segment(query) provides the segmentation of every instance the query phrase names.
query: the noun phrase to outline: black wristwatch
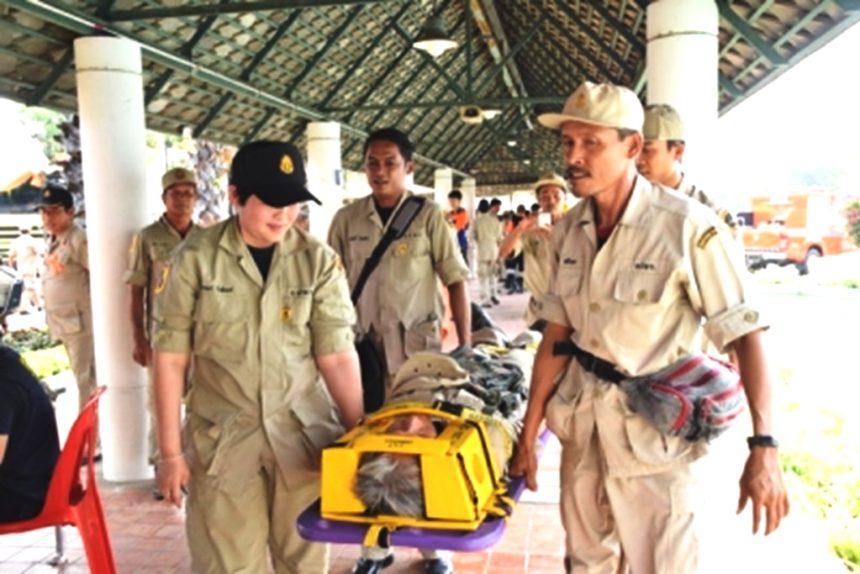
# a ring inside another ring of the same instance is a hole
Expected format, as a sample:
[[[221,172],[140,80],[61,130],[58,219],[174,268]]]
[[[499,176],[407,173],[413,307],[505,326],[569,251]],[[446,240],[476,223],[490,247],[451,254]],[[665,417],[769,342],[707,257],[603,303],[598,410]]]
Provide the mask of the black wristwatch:
[[[754,435],[747,438],[747,444],[750,449],[757,447],[778,448],[779,444],[777,440],[773,436],[769,435]]]

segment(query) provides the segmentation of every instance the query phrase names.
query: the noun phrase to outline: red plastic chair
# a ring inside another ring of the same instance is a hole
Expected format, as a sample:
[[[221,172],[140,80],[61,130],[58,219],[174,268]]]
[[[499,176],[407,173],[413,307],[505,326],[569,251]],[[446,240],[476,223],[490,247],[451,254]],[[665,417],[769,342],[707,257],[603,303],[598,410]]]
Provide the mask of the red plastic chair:
[[[103,385],[94,392],[72,426],[55,468],[48,490],[45,505],[39,515],[29,520],[0,524],[0,534],[20,533],[46,527],[72,525],[77,527],[81,537],[91,572],[98,574],[115,574],[116,570],[105,519],[97,487],[94,459],[97,437],[97,410],[100,397],[107,389]]]

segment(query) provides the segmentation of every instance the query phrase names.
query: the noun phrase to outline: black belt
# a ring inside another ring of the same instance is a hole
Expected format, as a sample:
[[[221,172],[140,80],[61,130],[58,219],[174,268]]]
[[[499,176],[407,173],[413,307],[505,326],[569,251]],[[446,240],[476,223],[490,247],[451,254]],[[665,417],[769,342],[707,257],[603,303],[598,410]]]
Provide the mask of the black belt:
[[[613,364],[598,357],[578,347],[571,340],[565,341],[556,341],[553,347],[553,355],[558,356],[573,356],[581,366],[585,370],[597,376],[599,378],[617,384],[628,377],[616,369]]]

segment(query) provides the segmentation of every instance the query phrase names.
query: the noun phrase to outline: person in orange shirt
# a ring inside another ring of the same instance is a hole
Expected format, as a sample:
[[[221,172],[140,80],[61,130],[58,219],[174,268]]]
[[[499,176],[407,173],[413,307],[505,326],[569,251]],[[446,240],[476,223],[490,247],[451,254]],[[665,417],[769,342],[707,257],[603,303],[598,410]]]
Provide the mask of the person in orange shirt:
[[[469,265],[468,254],[468,232],[470,221],[469,215],[466,209],[461,206],[462,198],[462,191],[454,189],[448,195],[448,200],[451,208],[448,214],[448,220],[455,227],[458,242],[463,259],[467,266]]]

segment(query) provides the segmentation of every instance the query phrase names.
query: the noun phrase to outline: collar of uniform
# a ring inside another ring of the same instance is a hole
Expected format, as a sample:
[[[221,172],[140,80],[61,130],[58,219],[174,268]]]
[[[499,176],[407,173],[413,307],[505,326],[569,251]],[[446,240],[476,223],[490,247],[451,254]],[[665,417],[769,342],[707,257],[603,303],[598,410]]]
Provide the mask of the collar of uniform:
[[[376,209],[374,198],[372,194],[359,201],[363,201],[366,203],[362,206],[362,210],[367,217],[374,220],[380,224],[380,226],[385,227],[385,226],[382,222]],[[407,189],[402,195],[395,207],[392,213],[396,213],[405,200],[414,194]],[[390,217],[388,221],[392,221]]]
[[[172,234],[181,239],[182,237],[177,230],[173,227],[169,221],[165,212],[161,216],[158,221]],[[193,228],[193,222],[192,225]]]
[[[641,227],[645,226],[650,218],[649,216],[651,203],[648,199],[653,196],[652,192],[655,186],[645,178],[637,174],[628,203],[619,221],[619,224],[630,227]]]
[[[232,216],[220,225],[225,225],[219,241],[219,246],[229,252],[238,255],[244,255],[246,251],[245,243],[241,236],[238,220],[237,216]],[[304,235],[293,226],[286,233],[284,237],[277,246],[275,255],[292,255],[305,249],[307,245]]]

